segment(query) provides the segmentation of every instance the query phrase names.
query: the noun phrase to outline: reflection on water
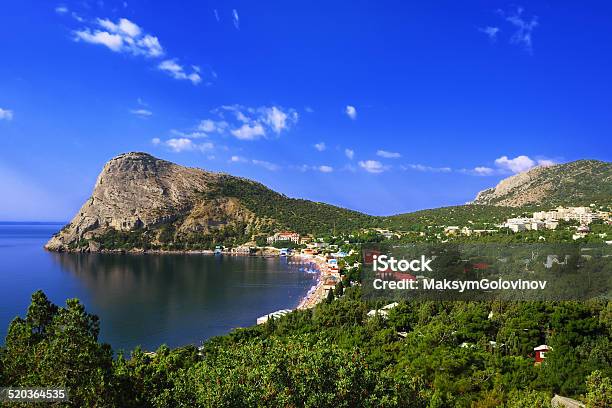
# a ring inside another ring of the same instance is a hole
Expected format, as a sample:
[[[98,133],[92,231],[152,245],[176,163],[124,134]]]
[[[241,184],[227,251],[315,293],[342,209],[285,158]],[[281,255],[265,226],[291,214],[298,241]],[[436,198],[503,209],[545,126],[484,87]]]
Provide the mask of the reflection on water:
[[[198,344],[205,338],[229,332],[232,328],[252,325],[259,316],[272,311],[296,306],[300,298],[313,283],[313,277],[277,258],[237,257],[201,255],[153,254],[143,255],[46,253],[41,246],[49,235],[49,229],[42,233],[9,234],[0,225],[0,264],[10,266],[6,271],[1,270],[4,280],[18,274],[22,277],[21,284],[11,283],[24,298],[24,287],[29,293],[39,288],[49,292],[53,302],[62,303],[66,298],[80,297],[88,309],[101,317],[101,337],[115,348],[131,349],[139,343],[146,349],[153,349],[163,343],[174,346],[190,343]],[[14,295],[0,301],[2,335],[13,316],[24,314],[28,299],[17,299]]]

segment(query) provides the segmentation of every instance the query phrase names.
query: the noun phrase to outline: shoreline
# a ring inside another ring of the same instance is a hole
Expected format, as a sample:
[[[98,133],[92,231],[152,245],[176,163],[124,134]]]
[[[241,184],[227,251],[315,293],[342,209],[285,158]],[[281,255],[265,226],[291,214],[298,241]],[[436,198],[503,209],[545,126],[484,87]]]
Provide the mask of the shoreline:
[[[93,254],[123,254],[128,255],[167,254],[177,255],[184,254],[188,255],[192,254],[201,255],[215,255],[215,250],[203,249],[177,250],[151,249],[103,249],[94,251],[86,249],[87,250],[77,249],[64,249],[60,250],[50,249],[43,245],[44,250],[51,253]],[[281,257],[280,252],[265,247],[258,253],[254,254],[239,252],[232,252],[224,251],[219,254],[226,256],[240,256],[263,257]]]
[[[317,271],[317,281],[302,298],[295,309],[296,310],[306,310],[312,308],[325,299],[325,295],[324,284],[328,270],[326,262],[323,262],[310,255],[305,255],[301,254],[296,256],[303,260],[307,260],[311,263],[314,264]]]
[[[297,259],[302,263],[310,263],[316,271],[316,282],[300,299],[299,303],[291,310],[306,310],[314,307],[326,298],[325,294],[324,283],[328,275],[329,270],[326,262],[316,258],[315,256],[302,254],[294,254],[287,257]],[[59,251],[49,249],[44,246],[44,250],[48,252],[57,253],[87,254],[130,255],[204,255],[213,256],[217,255],[214,250],[203,249],[201,250],[173,250],[151,249],[146,250],[142,249],[119,249],[91,251],[92,250],[63,250]],[[259,253],[255,254],[223,251],[220,255],[227,256],[253,257],[268,258],[281,258],[280,252],[264,246]]]

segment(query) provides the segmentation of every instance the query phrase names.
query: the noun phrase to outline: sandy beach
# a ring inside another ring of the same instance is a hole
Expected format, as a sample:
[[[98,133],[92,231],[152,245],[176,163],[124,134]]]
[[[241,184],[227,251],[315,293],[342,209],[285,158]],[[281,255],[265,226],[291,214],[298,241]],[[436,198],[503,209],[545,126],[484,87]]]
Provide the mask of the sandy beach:
[[[307,261],[311,262],[316,266],[317,272],[317,283],[311,288],[298,305],[296,309],[301,310],[312,308],[325,299],[324,283],[329,271],[327,263],[312,256],[308,255],[297,255],[303,261]]]

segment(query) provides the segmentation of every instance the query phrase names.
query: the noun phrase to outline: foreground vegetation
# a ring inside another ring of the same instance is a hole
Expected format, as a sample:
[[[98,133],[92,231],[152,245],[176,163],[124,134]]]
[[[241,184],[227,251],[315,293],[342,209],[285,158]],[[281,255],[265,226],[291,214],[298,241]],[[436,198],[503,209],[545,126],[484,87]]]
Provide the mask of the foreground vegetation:
[[[491,303],[479,302],[418,302],[402,303],[390,311],[388,318],[367,318],[367,310],[376,306],[362,301],[359,287],[353,286],[340,298],[320,305],[313,310],[295,312],[265,325],[243,329],[207,341],[201,349],[189,346],[172,350],[162,345],[153,355],[136,348],[127,357],[120,352],[114,357],[111,347],[98,341],[99,319],[87,312],[77,299],[68,300],[65,307],[54,306],[40,290],[34,294],[25,318],[16,318],[10,325],[5,346],[0,349],[0,384],[16,386],[66,386],[70,388],[70,406],[83,407],[238,407],[242,406],[321,407],[444,407],[448,406],[497,407],[547,407],[554,393],[582,399],[591,407],[612,407],[612,349],[611,345],[612,303],[608,301]],[[545,343],[552,347],[542,366],[534,366],[533,347]]]

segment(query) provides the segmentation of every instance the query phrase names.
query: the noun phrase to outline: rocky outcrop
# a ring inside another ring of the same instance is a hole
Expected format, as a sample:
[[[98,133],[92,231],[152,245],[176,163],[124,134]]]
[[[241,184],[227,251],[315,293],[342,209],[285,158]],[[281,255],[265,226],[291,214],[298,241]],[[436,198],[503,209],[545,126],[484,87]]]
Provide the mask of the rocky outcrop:
[[[612,193],[612,163],[590,160],[581,160],[563,164],[545,167],[536,167],[526,172],[515,175],[500,181],[496,187],[480,191],[472,204],[518,207],[544,204],[548,206],[565,205],[609,204],[609,198]]]
[[[173,251],[210,249],[216,245],[234,246],[262,238],[275,231],[287,229],[301,233],[328,233],[332,231],[350,231],[376,223],[378,218],[331,205],[293,198],[280,194],[255,181],[220,173],[185,167],[159,159],[145,153],[126,153],[115,157],[106,164],[98,178],[92,194],[69,224],[49,240],[45,248],[54,251],[118,251],[168,250]]]
[[[147,232],[151,243],[155,243],[158,234],[165,228],[171,227],[174,234],[206,233],[211,229],[218,229],[238,222],[249,224],[255,221],[254,215],[242,206],[238,200],[233,198],[221,198],[205,199],[208,192],[216,186],[221,175],[199,169],[183,167],[154,157],[145,153],[126,153],[118,156],[106,163],[96,182],[93,193],[69,224],[49,240],[45,247],[53,251],[73,250],[77,248],[97,251],[102,248],[96,238],[112,230],[121,232],[140,231]]]

